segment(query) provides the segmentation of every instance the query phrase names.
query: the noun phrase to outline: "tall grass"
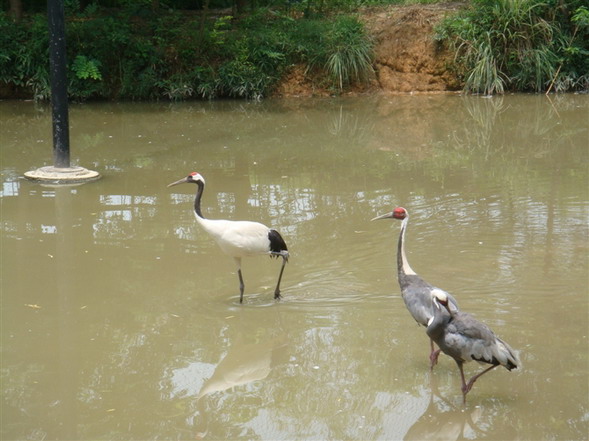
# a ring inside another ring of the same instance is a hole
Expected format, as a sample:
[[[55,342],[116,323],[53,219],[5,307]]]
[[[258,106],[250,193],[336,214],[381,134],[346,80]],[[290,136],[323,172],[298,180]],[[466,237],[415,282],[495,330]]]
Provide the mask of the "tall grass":
[[[328,55],[327,61],[325,67],[330,76],[337,84],[340,90],[346,85],[356,81],[366,81],[374,71],[372,65],[372,42],[364,32],[362,24],[356,19],[352,17],[345,16],[337,19],[328,37],[327,51]]]
[[[505,89],[505,80],[497,66],[497,60],[492,49],[489,33],[485,33],[480,40],[477,45],[472,45],[468,47],[469,52],[466,56],[468,57],[468,63],[473,64],[465,80],[465,89],[469,91],[480,92],[486,94],[503,93]]]
[[[573,53],[589,53],[589,42],[585,39],[575,39],[574,35],[580,27],[570,21],[571,13],[580,8],[572,9],[580,1],[572,0],[565,6],[559,5],[557,0],[474,0],[471,8],[445,20],[437,29],[437,38],[448,43],[455,52],[455,68],[464,76],[464,88],[466,92],[487,94],[500,93],[508,90],[542,92],[561,75],[559,84],[579,84],[576,79],[589,71],[588,58],[572,57]],[[566,75],[572,78],[564,80]]]

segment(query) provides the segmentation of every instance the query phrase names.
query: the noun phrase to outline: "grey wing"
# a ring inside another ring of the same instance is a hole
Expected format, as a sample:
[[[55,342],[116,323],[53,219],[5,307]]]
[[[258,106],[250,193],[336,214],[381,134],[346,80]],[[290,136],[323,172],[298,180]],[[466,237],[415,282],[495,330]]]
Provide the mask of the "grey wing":
[[[494,341],[494,336],[488,327],[467,314],[463,313],[457,313],[449,323],[446,329],[443,345],[452,352],[452,356],[467,362],[473,360],[488,360],[488,348],[492,341]]]
[[[432,307],[433,307],[432,301],[431,288],[421,287],[408,287],[402,291],[402,295],[405,305],[414,319],[420,324],[427,327],[428,322],[433,315]]]
[[[519,365],[519,361],[513,349],[495,335],[491,329],[485,324],[479,321],[469,314],[458,312],[448,327],[448,331],[446,336],[447,344],[453,346],[464,361],[474,360],[496,365],[500,364],[511,370]]]

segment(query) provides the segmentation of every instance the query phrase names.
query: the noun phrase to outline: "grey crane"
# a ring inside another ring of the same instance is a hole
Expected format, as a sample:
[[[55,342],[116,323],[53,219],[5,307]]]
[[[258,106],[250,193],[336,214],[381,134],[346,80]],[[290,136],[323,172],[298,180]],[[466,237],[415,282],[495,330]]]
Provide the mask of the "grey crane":
[[[404,246],[405,234],[409,218],[407,210],[402,207],[397,207],[392,212],[376,217],[371,220],[390,219],[397,219],[402,221],[398,242],[397,256],[398,280],[400,286],[402,297],[407,308],[414,319],[421,325],[426,326],[434,314],[433,309],[432,297],[435,292],[446,292],[428,283],[413,271],[407,259]],[[433,340],[430,339],[430,370],[434,367],[437,362],[440,350],[435,350]],[[452,308],[458,310],[458,306],[456,301],[452,295],[446,293]]]
[[[461,373],[463,400],[466,404],[466,396],[478,378],[498,366],[503,366],[510,371],[521,366],[518,356],[514,350],[505,342],[498,338],[487,325],[479,321],[469,314],[450,307],[447,293],[439,291],[433,293],[434,314],[428,323],[426,330],[428,335],[441,349],[445,353],[455,360]],[[482,364],[490,364],[491,366],[474,376],[466,383],[462,364],[474,360]]]
[[[233,258],[237,266],[240,288],[240,303],[243,303],[244,285],[241,268],[242,257],[265,254],[275,258],[282,257],[283,260],[274,294],[276,300],[280,299],[280,285],[285,265],[289,257],[287,246],[281,235],[277,231],[258,222],[222,220],[212,220],[204,217],[201,210],[201,200],[205,185],[205,180],[198,172],[192,172],[187,177],[167,185],[169,187],[185,183],[192,183],[197,185],[197,191],[194,203],[194,211],[197,221],[206,232],[213,237],[223,252]]]

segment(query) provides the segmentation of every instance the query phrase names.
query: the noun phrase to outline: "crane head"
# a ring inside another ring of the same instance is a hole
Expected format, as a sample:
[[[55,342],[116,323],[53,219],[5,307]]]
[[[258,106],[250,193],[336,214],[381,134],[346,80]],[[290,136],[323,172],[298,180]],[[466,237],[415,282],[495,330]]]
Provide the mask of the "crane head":
[[[431,292],[432,297],[437,300],[439,304],[444,305],[444,306],[448,304],[448,295],[445,291],[438,289],[432,289]]]
[[[433,303],[437,308],[443,307],[452,315],[448,294],[444,291],[435,287],[431,292]],[[455,305],[453,305],[452,309],[456,309]]]
[[[204,178],[197,172],[193,172],[188,175],[188,176],[170,184],[166,187],[171,187],[177,185],[185,183],[195,183],[200,182],[205,183]]]
[[[373,218],[372,221],[376,220],[393,218],[396,219],[402,220],[408,217],[408,213],[406,209],[402,207],[396,207],[392,212]]]

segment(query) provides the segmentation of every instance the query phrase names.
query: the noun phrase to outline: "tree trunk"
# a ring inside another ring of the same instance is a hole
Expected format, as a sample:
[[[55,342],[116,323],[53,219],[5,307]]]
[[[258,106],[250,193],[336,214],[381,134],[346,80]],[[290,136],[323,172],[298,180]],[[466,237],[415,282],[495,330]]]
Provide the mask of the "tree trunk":
[[[200,42],[204,41],[204,37],[206,25],[206,21],[208,16],[210,0],[204,0],[204,2],[201,13],[200,26],[199,32]]]
[[[247,4],[247,0],[234,0],[235,4],[236,12],[237,15],[242,14],[245,10]]]
[[[10,14],[13,18],[14,20],[18,22],[22,19],[23,10],[22,5],[22,0],[10,0]]]

